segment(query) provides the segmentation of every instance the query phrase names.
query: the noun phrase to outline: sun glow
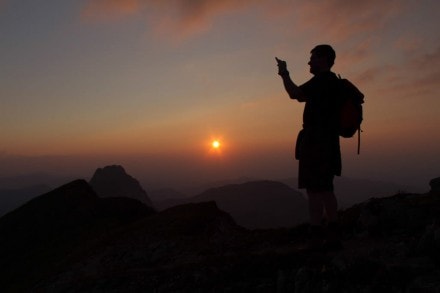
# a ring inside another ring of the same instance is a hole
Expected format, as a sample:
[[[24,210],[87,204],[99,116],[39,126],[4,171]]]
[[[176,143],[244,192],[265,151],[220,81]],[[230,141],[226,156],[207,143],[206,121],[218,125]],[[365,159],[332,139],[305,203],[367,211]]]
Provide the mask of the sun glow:
[[[209,151],[209,153],[216,156],[223,155],[224,149],[225,147],[224,142],[221,138],[215,137],[211,137],[211,138],[208,143]]]
[[[214,140],[213,142],[212,140],[212,148],[217,149],[219,149],[221,145],[219,141],[218,140]]]

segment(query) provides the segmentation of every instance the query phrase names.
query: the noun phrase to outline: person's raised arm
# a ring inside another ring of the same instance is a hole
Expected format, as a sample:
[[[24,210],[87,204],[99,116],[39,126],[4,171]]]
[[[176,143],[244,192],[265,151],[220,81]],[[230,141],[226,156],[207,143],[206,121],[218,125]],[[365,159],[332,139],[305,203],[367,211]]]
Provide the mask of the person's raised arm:
[[[291,99],[295,99],[299,101],[299,102],[303,102],[307,100],[302,90],[292,81],[290,77],[289,72],[287,69],[287,65],[286,61],[281,60],[276,57],[275,57],[278,67],[278,75],[282,76],[284,86]]]

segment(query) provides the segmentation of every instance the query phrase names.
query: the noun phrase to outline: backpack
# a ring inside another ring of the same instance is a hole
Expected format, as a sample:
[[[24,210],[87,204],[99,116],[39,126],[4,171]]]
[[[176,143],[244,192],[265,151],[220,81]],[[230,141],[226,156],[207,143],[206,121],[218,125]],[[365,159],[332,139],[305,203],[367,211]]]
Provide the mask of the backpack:
[[[341,104],[339,116],[339,135],[345,138],[349,138],[353,137],[356,132],[358,132],[358,155],[360,152],[360,140],[361,124],[363,120],[363,110],[362,105],[364,102],[364,96],[359,90],[359,89],[346,79],[344,79],[339,76],[339,90],[341,97]]]

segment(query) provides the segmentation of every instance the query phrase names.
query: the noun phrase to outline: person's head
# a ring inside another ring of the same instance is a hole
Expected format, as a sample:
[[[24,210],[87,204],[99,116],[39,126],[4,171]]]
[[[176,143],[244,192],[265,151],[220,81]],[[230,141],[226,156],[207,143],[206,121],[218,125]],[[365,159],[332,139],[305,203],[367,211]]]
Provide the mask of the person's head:
[[[313,74],[329,71],[333,65],[336,57],[336,54],[333,48],[329,45],[323,44],[325,45],[319,45],[315,47],[311,50],[311,55],[310,60],[308,63],[310,66],[310,72]]]

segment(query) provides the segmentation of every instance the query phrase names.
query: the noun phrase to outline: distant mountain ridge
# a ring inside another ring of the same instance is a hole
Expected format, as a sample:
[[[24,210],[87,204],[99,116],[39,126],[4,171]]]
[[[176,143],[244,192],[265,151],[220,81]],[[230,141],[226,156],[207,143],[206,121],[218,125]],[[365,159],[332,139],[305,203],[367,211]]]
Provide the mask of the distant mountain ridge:
[[[209,189],[196,196],[188,198],[171,199],[155,202],[155,206],[160,210],[184,203],[196,203],[206,201],[215,201],[220,209],[225,211],[230,214],[236,221],[240,225],[247,228],[254,229],[258,228],[262,229],[266,228],[289,227],[304,222],[307,218],[307,205],[306,201],[299,192],[280,182],[264,180],[235,184],[231,184],[219,187]]]
[[[345,177],[335,177],[334,186],[339,208],[343,209],[348,208],[356,204],[360,203],[373,197],[383,197],[397,192],[418,193],[426,192],[428,190],[416,190],[415,188],[408,186],[403,186],[395,183],[355,178]],[[293,177],[280,180],[282,182],[295,189],[297,185],[298,179]]]
[[[201,185],[193,187],[184,187],[185,193],[183,193],[179,190],[175,190],[171,187],[151,190],[148,184],[141,185],[138,180],[127,174],[122,166],[116,165],[106,167],[113,167],[120,178],[124,178],[128,184],[120,184],[120,186],[109,188],[110,184],[102,183],[104,193],[110,196],[127,196],[122,193],[114,193],[119,189],[124,186],[125,192],[130,189],[130,193],[138,195],[131,197],[138,199],[151,206],[152,202],[160,209],[182,203],[188,202],[187,198],[191,198],[198,195],[214,186],[219,187],[232,184],[239,184],[254,181],[265,181],[260,179],[243,177],[232,180],[224,180]],[[70,179],[38,173],[34,174],[0,178],[0,215],[11,211],[30,199],[44,192],[48,191],[55,186],[59,186],[78,177],[74,176]],[[425,192],[425,190],[416,190],[410,187],[401,186],[393,183],[343,177],[337,177],[335,181],[336,194],[339,201],[339,208],[344,209],[373,197],[379,197],[398,192],[411,192],[418,193]],[[297,178],[275,180],[284,183],[296,190],[297,182]],[[27,188],[38,185],[43,185],[48,186],[46,190],[41,190],[34,192]],[[106,176],[107,178],[102,182],[116,183],[111,180],[112,176]],[[304,198],[306,198],[304,192],[302,192]],[[85,178],[80,175],[79,178]]]

